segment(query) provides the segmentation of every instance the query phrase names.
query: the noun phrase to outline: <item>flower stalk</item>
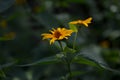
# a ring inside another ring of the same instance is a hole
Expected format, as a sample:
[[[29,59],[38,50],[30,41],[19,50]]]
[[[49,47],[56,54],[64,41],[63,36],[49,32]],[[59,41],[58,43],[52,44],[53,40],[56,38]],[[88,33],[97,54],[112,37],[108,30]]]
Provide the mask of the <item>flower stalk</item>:
[[[77,36],[78,33],[76,31],[75,34],[73,45],[73,49],[75,49]]]
[[[72,63],[68,62],[68,69],[69,75],[68,80],[71,80],[72,78],[71,66],[71,64]]]
[[[61,41],[58,41],[62,51],[64,51],[64,49]]]

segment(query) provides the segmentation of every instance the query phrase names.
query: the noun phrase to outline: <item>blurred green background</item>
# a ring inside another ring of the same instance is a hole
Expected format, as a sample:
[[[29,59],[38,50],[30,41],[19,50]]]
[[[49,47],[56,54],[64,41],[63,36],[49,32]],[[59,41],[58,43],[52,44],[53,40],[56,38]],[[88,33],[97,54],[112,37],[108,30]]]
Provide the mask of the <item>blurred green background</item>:
[[[64,27],[68,28],[68,22],[75,20],[82,19],[88,19],[86,18],[91,17],[93,18],[92,22],[89,26],[88,28],[82,27],[78,35],[77,42],[77,48],[78,48],[84,51],[89,54],[94,55],[94,58],[99,61],[99,57],[112,68],[118,70],[116,71],[120,71],[120,1],[118,0],[0,0],[0,80],[63,80],[59,78],[65,75],[66,71],[66,67],[62,64],[61,63],[53,64],[42,65],[38,63],[35,64],[37,65],[21,67],[20,65],[36,62],[45,57],[48,57],[56,54],[60,51],[59,50],[54,44],[52,45],[49,44],[49,41],[45,40],[44,42],[42,39],[41,34],[48,31],[53,28],[60,27]],[[115,73],[108,70],[102,70],[93,66],[91,66],[83,64],[77,64],[77,63],[72,65],[72,70],[81,71],[80,75],[74,76],[73,80],[120,80],[120,74]],[[68,42],[70,47],[72,44],[72,37],[71,37]],[[98,52],[101,56],[95,56]]]

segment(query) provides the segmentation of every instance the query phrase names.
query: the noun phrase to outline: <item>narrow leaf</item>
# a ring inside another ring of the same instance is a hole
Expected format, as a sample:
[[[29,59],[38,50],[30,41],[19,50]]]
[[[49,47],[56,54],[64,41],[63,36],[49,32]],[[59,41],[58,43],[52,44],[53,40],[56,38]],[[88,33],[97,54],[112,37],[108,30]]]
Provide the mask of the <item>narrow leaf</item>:
[[[80,56],[78,56],[74,58],[72,62],[80,63],[81,64],[90,65],[91,66],[100,68],[100,66],[94,62],[88,59],[84,58]]]
[[[77,51],[73,49],[68,47],[65,47],[64,50],[64,52],[71,53],[75,53]]]
[[[77,26],[73,24],[69,24],[70,29],[74,31],[74,32],[78,32],[78,30]]]
[[[101,57],[100,52],[101,52],[101,48],[98,47],[96,46],[90,46],[85,49],[81,50],[82,51],[77,54],[77,56],[78,58],[81,57],[85,58],[85,59],[81,59],[84,60],[83,63],[89,64],[88,65],[94,65],[94,66],[97,66],[97,65],[100,66],[102,68],[107,70],[115,72],[120,73],[120,72],[109,67],[108,64],[104,61],[104,59]],[[79,62],[80,62],[81,58],[79,59]],[[85,59],[89,60],[89,61],[87,61]],[[86,62],[84,62],[85,60]],[[78,56],[80,56],[78,57]],[[93,61],[91,62],[91,61]],[[90,61],[90,62],[89,61]],[[93,62],[93,63],[92,62]]]
[[[16,65],[21,67],[28,66],[32,66],[36,65],[49,64],[58,63],[59,61],[57,57],[55,56],[50,56],[52,57],[47,57],[39,60],[32,63],[20,65]]]
[[[61,44],[60,46],[60,43],[57,41],[53,44],[60,49],[61,49],[61,46],[62,44],[62,48],[65,49],[66,45],[67,46],[65,42],[61,41]]]

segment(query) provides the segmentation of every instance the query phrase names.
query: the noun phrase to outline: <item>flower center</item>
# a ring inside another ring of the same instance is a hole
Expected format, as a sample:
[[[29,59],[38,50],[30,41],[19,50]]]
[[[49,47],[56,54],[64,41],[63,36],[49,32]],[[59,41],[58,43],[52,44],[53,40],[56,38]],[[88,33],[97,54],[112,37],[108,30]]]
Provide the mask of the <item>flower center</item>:
[[[62,35],[61,34],[59,31],[56,31],[54,34],[55,37],[58,38]]]

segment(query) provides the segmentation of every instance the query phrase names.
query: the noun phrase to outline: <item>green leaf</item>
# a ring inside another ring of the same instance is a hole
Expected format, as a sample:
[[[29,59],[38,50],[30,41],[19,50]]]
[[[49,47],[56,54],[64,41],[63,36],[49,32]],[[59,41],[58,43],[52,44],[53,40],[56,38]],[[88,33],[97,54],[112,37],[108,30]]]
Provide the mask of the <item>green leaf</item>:
[[[100,66],[94,62],[81,56],[78,56],[74,58],[72,62],[80,63],[81,64],[90,65],[91,66],[100,68]]]
[[[74,32],[78,32],[78,29],[76,25],[72,24],[69,23],[69,25],[70,29],[74,31]]]
[[[100,48],[96,46],[90,46],[85,49],[81,50],[81,52],[80,52],[75,56],[79,58],[76,59],[79,59],[79,63],[81,63],[86,64],[92,66],[90,65],[94,66],[99,67],[99,66],[104,69],[118,73],[120,73],[120,72],[109,67],[108,65],[101,56],[100,51],[101,53],[101,48]],[[80,58],[81,57],[83,58]],[[89,60],[89,61],[88,62],[88,60]]]
[[[10,62],[12,63],[8,63],[1,65],[0,66],[0,77],[6,77],[6,75],[4,71],[2,71],[6,68],[13,66],[15,63],[16,62]]]
[[[0,0],[0,13],[6,10],[12,6],[14,4],[15,0]]]
[[[50,56],[52,57],[47,57],[39,60],[32,63],[20,65],[16,65],[21,67],[28,66],[41,65],[46,64],[52,64],[60,62],[59,61],[57,57],[55,56]]]
[[[55,41],[54,45],[60,49],[61,49],[60,43],[57,41]],[[65,42],[61,41],[62,48],[65,49],[66,45],[67,46]]]
[[[60,52],[62,53],[56,54],[56,57],[61,59],[62,58],[63,58],[65,53],[64,52]]]
[[[69,53],[75,53],[77,51],[73,49],[68,47],[65,47],[64,50],[64,52]]]

